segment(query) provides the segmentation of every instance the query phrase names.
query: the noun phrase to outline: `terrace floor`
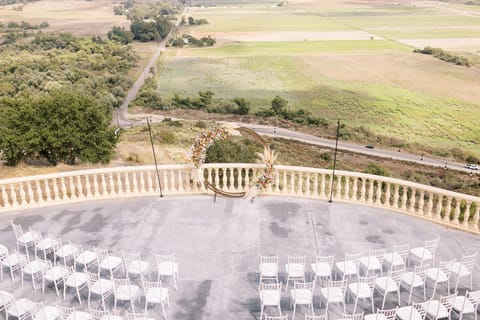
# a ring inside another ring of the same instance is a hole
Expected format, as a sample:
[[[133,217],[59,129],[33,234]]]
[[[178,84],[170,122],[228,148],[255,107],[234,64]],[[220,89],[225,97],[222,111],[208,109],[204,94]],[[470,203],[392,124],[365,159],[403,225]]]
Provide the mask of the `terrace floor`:
[[[153,266],[155,262],[154,253],[174,254],[179,264],[180,281],[178,290],[170,292],[170,306],[167,310],[168,319],[258,319],[260,309],[258,289],[258,265],[259,255],[279,254],[280,258],[280,279],[284,281],[284,266],[288,255],[307,255],[310,263],[317,254],[336,253],[336,260],[340,260],[345,253],[360,252],[367,254],[369,248],[376,248],[409,242],[413,246],[422,246],[425,240],[440,236],[441,240],[437,253],[437,261],[453,258],[459,259],[466,250],[472,248],[480,251],[480,237],[450,229],[394,212],[363,206],[286,197],[259,197],[252,203],[240,199],[218,198],[215,204],[211,196],[189,196],[187,197],[143,198],[109,201],[95,201],[69,205],[55,206],[9,214],[3,214],[0,218],[0,244],[6,245],[12,252],[16,246],[15,238],[9,223],[11,219],[27,228],[32,227],[67,242],[82,243],[85,250],[94,246],[110,249],[112,255],[121,256],[122,250],[140,252],[150,260],[152,274],[156,279]],[[44,296],[38,289],[34,294],[29,279],[22,288],[18,277],[12,282],[7,272],[0,284],[0,289],[12,292],[16,298],[25,297],[51,305],[75,306],[76,310],[87,310],[86,303],[79,305],[72,292],[67,293],[67,300],[57,299],[54,288],[47,289]],[[284,292],[282,298],[282,310],[291,316],[288,294]],[[318,282],[314,299],[316,314],[323,314],[324,310],[319,308],[319,286]],[[480,290],[480,272],[477,266],[474,277],[474,290]],[[341,310],[337,307],[331,310],[330,319],[339,318]],[[303,319],[307,308],[302,306],[297,312],[297,319]],[[408,292],[402,291],[402,305],[406,305]],[[392,307],[396,297],[392,295],[387,302],[387,307]],[[460,284],[460,293],[464,293],[467,280]],[[149,315],[162,319],[158,311],[152,311]],[[376,295],[376,306],[381,306],[381,296]],[[276,310],[267,308],[267,313],[276,314]],[[99,299],[94,299],[93,307],[97,307]],[[346,309],[351,312],[353,304],[349,304]],[[421,300],[418,294],[415,300]],[[125,310],[121,305],[120,312]]]

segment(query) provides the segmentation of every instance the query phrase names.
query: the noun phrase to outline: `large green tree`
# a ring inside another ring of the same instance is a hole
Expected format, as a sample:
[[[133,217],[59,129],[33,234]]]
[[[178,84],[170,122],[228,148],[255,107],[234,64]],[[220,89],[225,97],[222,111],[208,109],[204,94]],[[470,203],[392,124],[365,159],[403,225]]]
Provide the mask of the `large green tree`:
[[[107,163],[111,160],[117,140],[114,129],[110,127],[110,110],[101,105],[93,98],[72,90],[62,90],[35,97],[28,96],[15,99],[7,98],[0,101],[0,150],[8,165],[15,165],[30,157],[36,156],[43,157],[53,165],[63,162],[73,165],[77,159],[84,162],[95,163]]]

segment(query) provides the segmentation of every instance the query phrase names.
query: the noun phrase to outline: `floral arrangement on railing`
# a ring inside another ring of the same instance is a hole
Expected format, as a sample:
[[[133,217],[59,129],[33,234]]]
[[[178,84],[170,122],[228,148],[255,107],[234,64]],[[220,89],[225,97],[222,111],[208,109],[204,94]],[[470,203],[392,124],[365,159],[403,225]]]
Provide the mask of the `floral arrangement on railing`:
[[[273,166],[277,156],[273,150],[271,150],[264,139],[254,131],[250,129],[241,127],[236,128],[230,127],[219,127],[200,134],[196,141],[193,143],[190,159],[194,167],[192,174],[193,180],[199,185],[204,183],[203,171],[201,167],[205,160],[207,150],[215,141],[227,139],[231,136],[245,133],[252,136],[264,146],[264,153],[256,153],[266,166],[264,172],[257,180],[254,186],[253,186],[246,192],[243,195],[246,200],[251,200],[260,193],[261,189],[265,189],[273,182],[274,172],[274,168]],[[223,191],[222,190],[222,194],[229,194]],[[208,187],[215,188],[209,184]],[[234,196],[238,196],[237,192]]]

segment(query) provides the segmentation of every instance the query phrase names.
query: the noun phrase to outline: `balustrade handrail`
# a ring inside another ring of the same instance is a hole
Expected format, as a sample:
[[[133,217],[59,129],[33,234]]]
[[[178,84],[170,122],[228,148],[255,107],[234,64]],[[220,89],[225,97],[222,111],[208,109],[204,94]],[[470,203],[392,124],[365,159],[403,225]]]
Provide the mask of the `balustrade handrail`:
[[[276,165],[273,182],[263,193],[269,195],[281,195],[323,199],[328,199],[331,193],[335,200],[369,205],[398,211],[459,229],[480,234],[480,197],[473,196],[398,179],[350,171],[337,171],[332,182],[332,170],[280,165]],[[99,199],[112,199],[128,197],[154,195],[158,194],[159,186],[155,165],[91,169],[6,179],[0,180],[0,212],[11,211],[72,202]],[[225,163],[216,163],[202,165],[204,177],[209,183],[219,189],[235,193],[244,192],[253,186],[265,167],[263,164]],[[192,164],[180,164],[176,165],[159,165],[160,183],[164,194],[205,194],[209,192],[204,186],[195,183],[196,170]]]

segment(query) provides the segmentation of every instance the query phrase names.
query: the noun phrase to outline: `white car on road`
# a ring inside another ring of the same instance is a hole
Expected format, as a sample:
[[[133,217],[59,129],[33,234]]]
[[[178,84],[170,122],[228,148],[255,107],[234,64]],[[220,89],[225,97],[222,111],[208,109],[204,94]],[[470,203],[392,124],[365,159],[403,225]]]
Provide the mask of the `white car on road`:
[[[479,166],[474,164],[467,164],[465,167],[468,169],[475,170],[479,170]]]

